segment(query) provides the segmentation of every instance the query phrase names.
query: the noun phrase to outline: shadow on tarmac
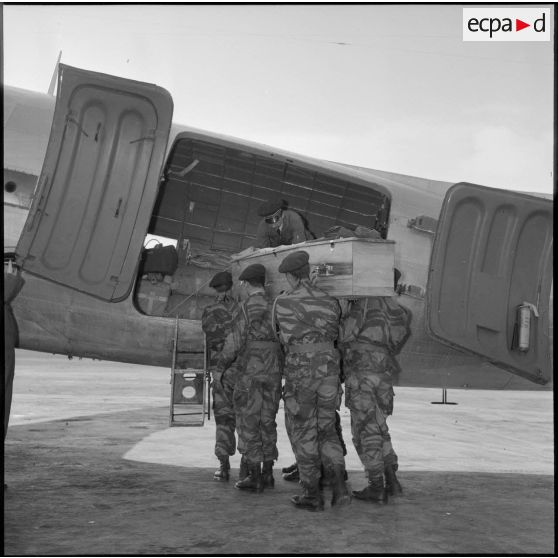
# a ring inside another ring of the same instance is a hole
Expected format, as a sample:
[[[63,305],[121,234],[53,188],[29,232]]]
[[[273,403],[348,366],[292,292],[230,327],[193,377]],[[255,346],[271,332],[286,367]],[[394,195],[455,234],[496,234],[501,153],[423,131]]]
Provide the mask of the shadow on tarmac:
[[[405,493],[383,506],[354,500],[351,506],[339,509],[328,506],[321,514],[294,509],[289,499],[300,487],[281,479],[276,471],[276,488],[257,494],[235,491],[234,484],[213,482],[213,469],[150,464],[126,460],[121,457],[145,436],[168,427],[166,409],[151,407],[139,410],[73,418],[10,428],[5,447],[5,481],[9,484],[4,496],[4,550],[6,555],[129,554],[388,554],[552,554],[554,550],[554,476],[516,474],[411,472],[399,471]],[[362,471],[349,471],[349,481],[356,490],[366,483]],[[326,490],[326,503],[332,497]]]

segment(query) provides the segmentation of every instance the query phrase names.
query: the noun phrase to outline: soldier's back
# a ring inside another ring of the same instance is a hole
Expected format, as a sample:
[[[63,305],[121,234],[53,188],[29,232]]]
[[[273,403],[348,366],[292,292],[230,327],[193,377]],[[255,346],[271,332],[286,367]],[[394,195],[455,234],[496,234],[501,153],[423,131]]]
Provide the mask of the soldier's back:
[[[233,318],[238,306],[233,299],[228,299],[219,301],[207,306],[204,310],[201,321],[202,329],[205,333],[209,348],[215,351],[220,351],[224,342],[226,337],[232,329]]]
[[[283,342],[289,344],[293,342],[313,343],[329,340],[333,341],[337,338],[340,309],[337,300],[329,295],[324,291],[312,285],[307,281],[303,281],[292,291],[278,297],[276,301],[276,319],[280,327],[280,331]]]
[[[387,347],[392,352],[398,352],[402,347],[410,334],[410,312],[403,307],[392,297],[370,297],[359,302],[364,305],[363,309],[365,312],[363,326],[359,335],[358,341],[369,342]]]
[[[248,333],[248,338],[254,340],[266,340],[275,341],[275,337],[272,326],[271,315],[272,303],[264,292],[254,294],[247,299],[244,307],[249,326]]]

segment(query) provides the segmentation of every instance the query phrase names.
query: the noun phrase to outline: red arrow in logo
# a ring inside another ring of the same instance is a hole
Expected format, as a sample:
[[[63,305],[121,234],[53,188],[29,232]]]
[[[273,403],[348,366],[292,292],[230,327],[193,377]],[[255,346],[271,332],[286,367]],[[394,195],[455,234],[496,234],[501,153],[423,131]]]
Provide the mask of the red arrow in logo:
[[[516,31],[519,31],[528,27],[530,27],[530,24],[526,23],[525,22],[521,20],[516,18]]]

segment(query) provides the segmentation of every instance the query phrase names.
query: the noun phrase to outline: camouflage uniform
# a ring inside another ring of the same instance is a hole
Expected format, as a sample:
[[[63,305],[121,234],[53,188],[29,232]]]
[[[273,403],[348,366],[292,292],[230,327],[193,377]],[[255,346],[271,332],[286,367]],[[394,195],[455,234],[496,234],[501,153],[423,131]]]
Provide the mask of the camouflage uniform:
[[[340,384],[339,354],[334,344],[338,334],[338,325],[340,310],[338,302],[320,289],[312,285],[308,279],[303,279],[291,292],[277,297],[275,305],[275,319],[279,328],[280,340],[286,352],[284,398],[286,427],[297,462],[301,481],[305,487],[316,486],[320,479],[322,462],[326,473],[345,471],[343,451],[335,427],[335,420]]]
[[[239,443],[239,449],[250,466],[263,462],[272,462],[278,458],[276,420],[281,394],[281,358],[280,347],[272,330],[270,302],[263,289],[250,295],[244,303],[235,311],[232,330],[226,340],[220,359],[218,368],[222,368],[234,360],[239,371],[234,394],[234,402]]]
[[[219,458],[234,455],[236,448],[235,430],[236,426],[233,404],[233,392],[237,373],[234,364],[221,382],[222,373],[214,370],[225,342],[226,337],[232,328],[232,317],[239,305],[229,296],[220,296],[215,303],[206,307],[202,316],[202,328],[206,336],[209,359],[209,366],[213,371],[212,378],[213,408],[216,424],[216,434],[215,455]]]
[[[343,363],[345,378],[345,404],[351,411],[351,427],[354,446],[370,478],[382,476],[385,466],[392,466],[397,471],[397,456],[393,449],[386,420],[393,410],[393,376],[400,371],[399,365],[394,357],[401,349],[410,334],[410,314],[391,297],[372,297],[352,302],[347,313],[342,320],[339,339],[343,352]]]
[[[304,220],[300,214],[293,210],[285,209],[282,213],[283,222],[279,229],[268,224],[263,220],[259,223],[256,235],[256,248],[274,247],[284,245],[289,245],[299,243],[313,238],[312,233],[307,230]]]

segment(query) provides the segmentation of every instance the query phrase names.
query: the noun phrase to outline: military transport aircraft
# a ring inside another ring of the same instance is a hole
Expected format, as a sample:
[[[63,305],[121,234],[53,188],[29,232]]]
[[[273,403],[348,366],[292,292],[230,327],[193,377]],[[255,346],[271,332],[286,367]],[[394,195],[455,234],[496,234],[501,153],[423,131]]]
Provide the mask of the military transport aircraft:
[[[279,193],[308,220],[316,236],[337,225],[354,229],[358,225],[379,231],[382,239],[395,243],[394,266],[401,271],[398,300],[413,312],[412,335],[401,355],[400,385],[449,388],[524,389],[552,386],[553,200],[466,183],[451,184],[319,160],[245,141],[172,124],[173,101],[169,93],[158,86],[60,65],[57,97],[4,87],[5,256],[19,266],[26,283],[13,305],[19,327],[20,348],[82,357],[170,367],[174,357],[185,366],[199,367],[203,353],[200,314],[214,293],[206,285],[214,273],[231,265],[231,255],[253,245],[258,220],[257,209],[262,200]],[[176,248],[177,266],[166,273],[143,273],[142,257],[151,234]]]

